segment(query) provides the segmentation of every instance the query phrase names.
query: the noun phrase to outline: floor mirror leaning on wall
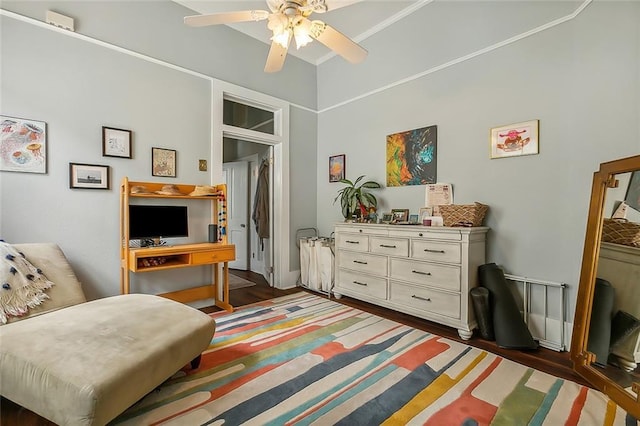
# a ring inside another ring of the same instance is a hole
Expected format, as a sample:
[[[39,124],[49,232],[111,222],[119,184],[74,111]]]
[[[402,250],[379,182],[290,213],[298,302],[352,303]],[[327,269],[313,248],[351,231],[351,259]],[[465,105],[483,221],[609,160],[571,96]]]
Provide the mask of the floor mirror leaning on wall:
[[[575,317],[571,350],[571,358],[576,371],[633,416],[640,420],[640,230],[640,155],[600,164],[599,170],[594,173]]]

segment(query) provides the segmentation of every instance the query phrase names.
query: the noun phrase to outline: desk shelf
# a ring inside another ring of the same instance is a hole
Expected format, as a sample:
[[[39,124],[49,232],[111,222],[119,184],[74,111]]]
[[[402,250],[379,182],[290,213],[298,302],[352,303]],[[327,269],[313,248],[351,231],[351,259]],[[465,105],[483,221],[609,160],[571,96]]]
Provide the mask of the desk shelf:
[[[152,182],[133,182],[124,177],[120,189],[120,228],[121,248],[120,252],[121,266],[121,294],[130,294],[130,274],[158,271],[196,266],[211,265],[214,282],[208,285],[160,294],[165,297],[182,302],[189,302],[213,297],[217,306],[229,311],[234,310],[229,301],[228,274],[228,262],[235,260],[235,246],[227,243],[227,237],[223,231],[218,242],[210,243],[201,243],[166,246],[135,248],[129,248],[129,207],[130,198],[154,198],[204,200],[212,203],[212,223],[217,223],[222,226],[226,225],[226,211],[222,207],[222,203],[226,202],[226,185],[222,184],[214,186],[216,195],[200,196],[155,194],[163,187],[164,183]],[[178,190],[184,194],[188,194],[195,190],[195,185],[177,184]],[[132,186],[144,186],[150,193],[131,193]],[[221,263],[223,267],[221,280],[219,267]]]

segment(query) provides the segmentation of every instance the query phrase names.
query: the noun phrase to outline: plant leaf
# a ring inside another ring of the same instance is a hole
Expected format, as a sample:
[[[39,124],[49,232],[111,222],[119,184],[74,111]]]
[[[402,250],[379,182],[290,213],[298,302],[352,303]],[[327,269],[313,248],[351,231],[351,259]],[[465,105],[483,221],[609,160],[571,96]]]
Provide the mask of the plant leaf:
[[[363,202],[364,200],[365,202],[363,203],[369,206],[377,206],[377,201],[375,197],[375,196],[372,195],[374,194],[366,193],[362,195]]]
[[[372,181],[366,181],[368,182],[364,182],[361,186],[361,188],[368,188],[370,189],[381,188],[380,184],[376,182]]]

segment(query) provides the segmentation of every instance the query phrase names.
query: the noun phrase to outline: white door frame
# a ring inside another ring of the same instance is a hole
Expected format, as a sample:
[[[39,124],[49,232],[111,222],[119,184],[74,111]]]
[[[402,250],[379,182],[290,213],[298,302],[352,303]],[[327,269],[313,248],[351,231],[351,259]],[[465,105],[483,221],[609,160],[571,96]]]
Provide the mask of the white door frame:
[[[274,161],[271,165],[273,172],[273,213],[271,217],[273,253],[273,283],[276,288],[290,288],[296,286],[297,271],[290,272],[290,250],[291,242],[290,238],[289,155],[289,114],[290,104],[282,100],[219,80],[214,80],[212,91],[212,119],[211,176],[212,182],[220,182],[222,177],[223,137],[270,145],[273,147]],[[225,125],[223,121],[223,103],[225,99],[273,112],[274,116],[274,131],[273,135],[233,126]]]

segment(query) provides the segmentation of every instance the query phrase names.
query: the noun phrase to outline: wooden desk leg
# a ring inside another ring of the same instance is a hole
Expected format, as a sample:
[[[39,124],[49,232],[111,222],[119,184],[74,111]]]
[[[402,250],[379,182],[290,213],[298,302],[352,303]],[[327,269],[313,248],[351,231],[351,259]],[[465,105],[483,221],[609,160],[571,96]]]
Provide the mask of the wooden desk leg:
[[[223,301],[228,304],[230,304],[229,293],[229,271],[228,262],[224,262],[223,271]]]
[[[129,272],[128,268],[124,267],[121,267],[121,274],[120,278],[121,286],[121,294],[129,294],[130,292],[130,279]]]
[[[222,274],[223,272],[222,281],[222,297],[220,300],[218,297],[218,272],[218,264],[215,264],[215,284],[216,306],[217,306],[229,312],[233,312],[234,310],[233,306],[230,304],[229,291],[229,283],[228,279],[229,275],[229,271],[228,262],[224,262],[223,267]]]
[[[216,263],[212,265],[213,283],[214,297],[216,304],[217,305],[219,301],[219,275],[218,264]]]

